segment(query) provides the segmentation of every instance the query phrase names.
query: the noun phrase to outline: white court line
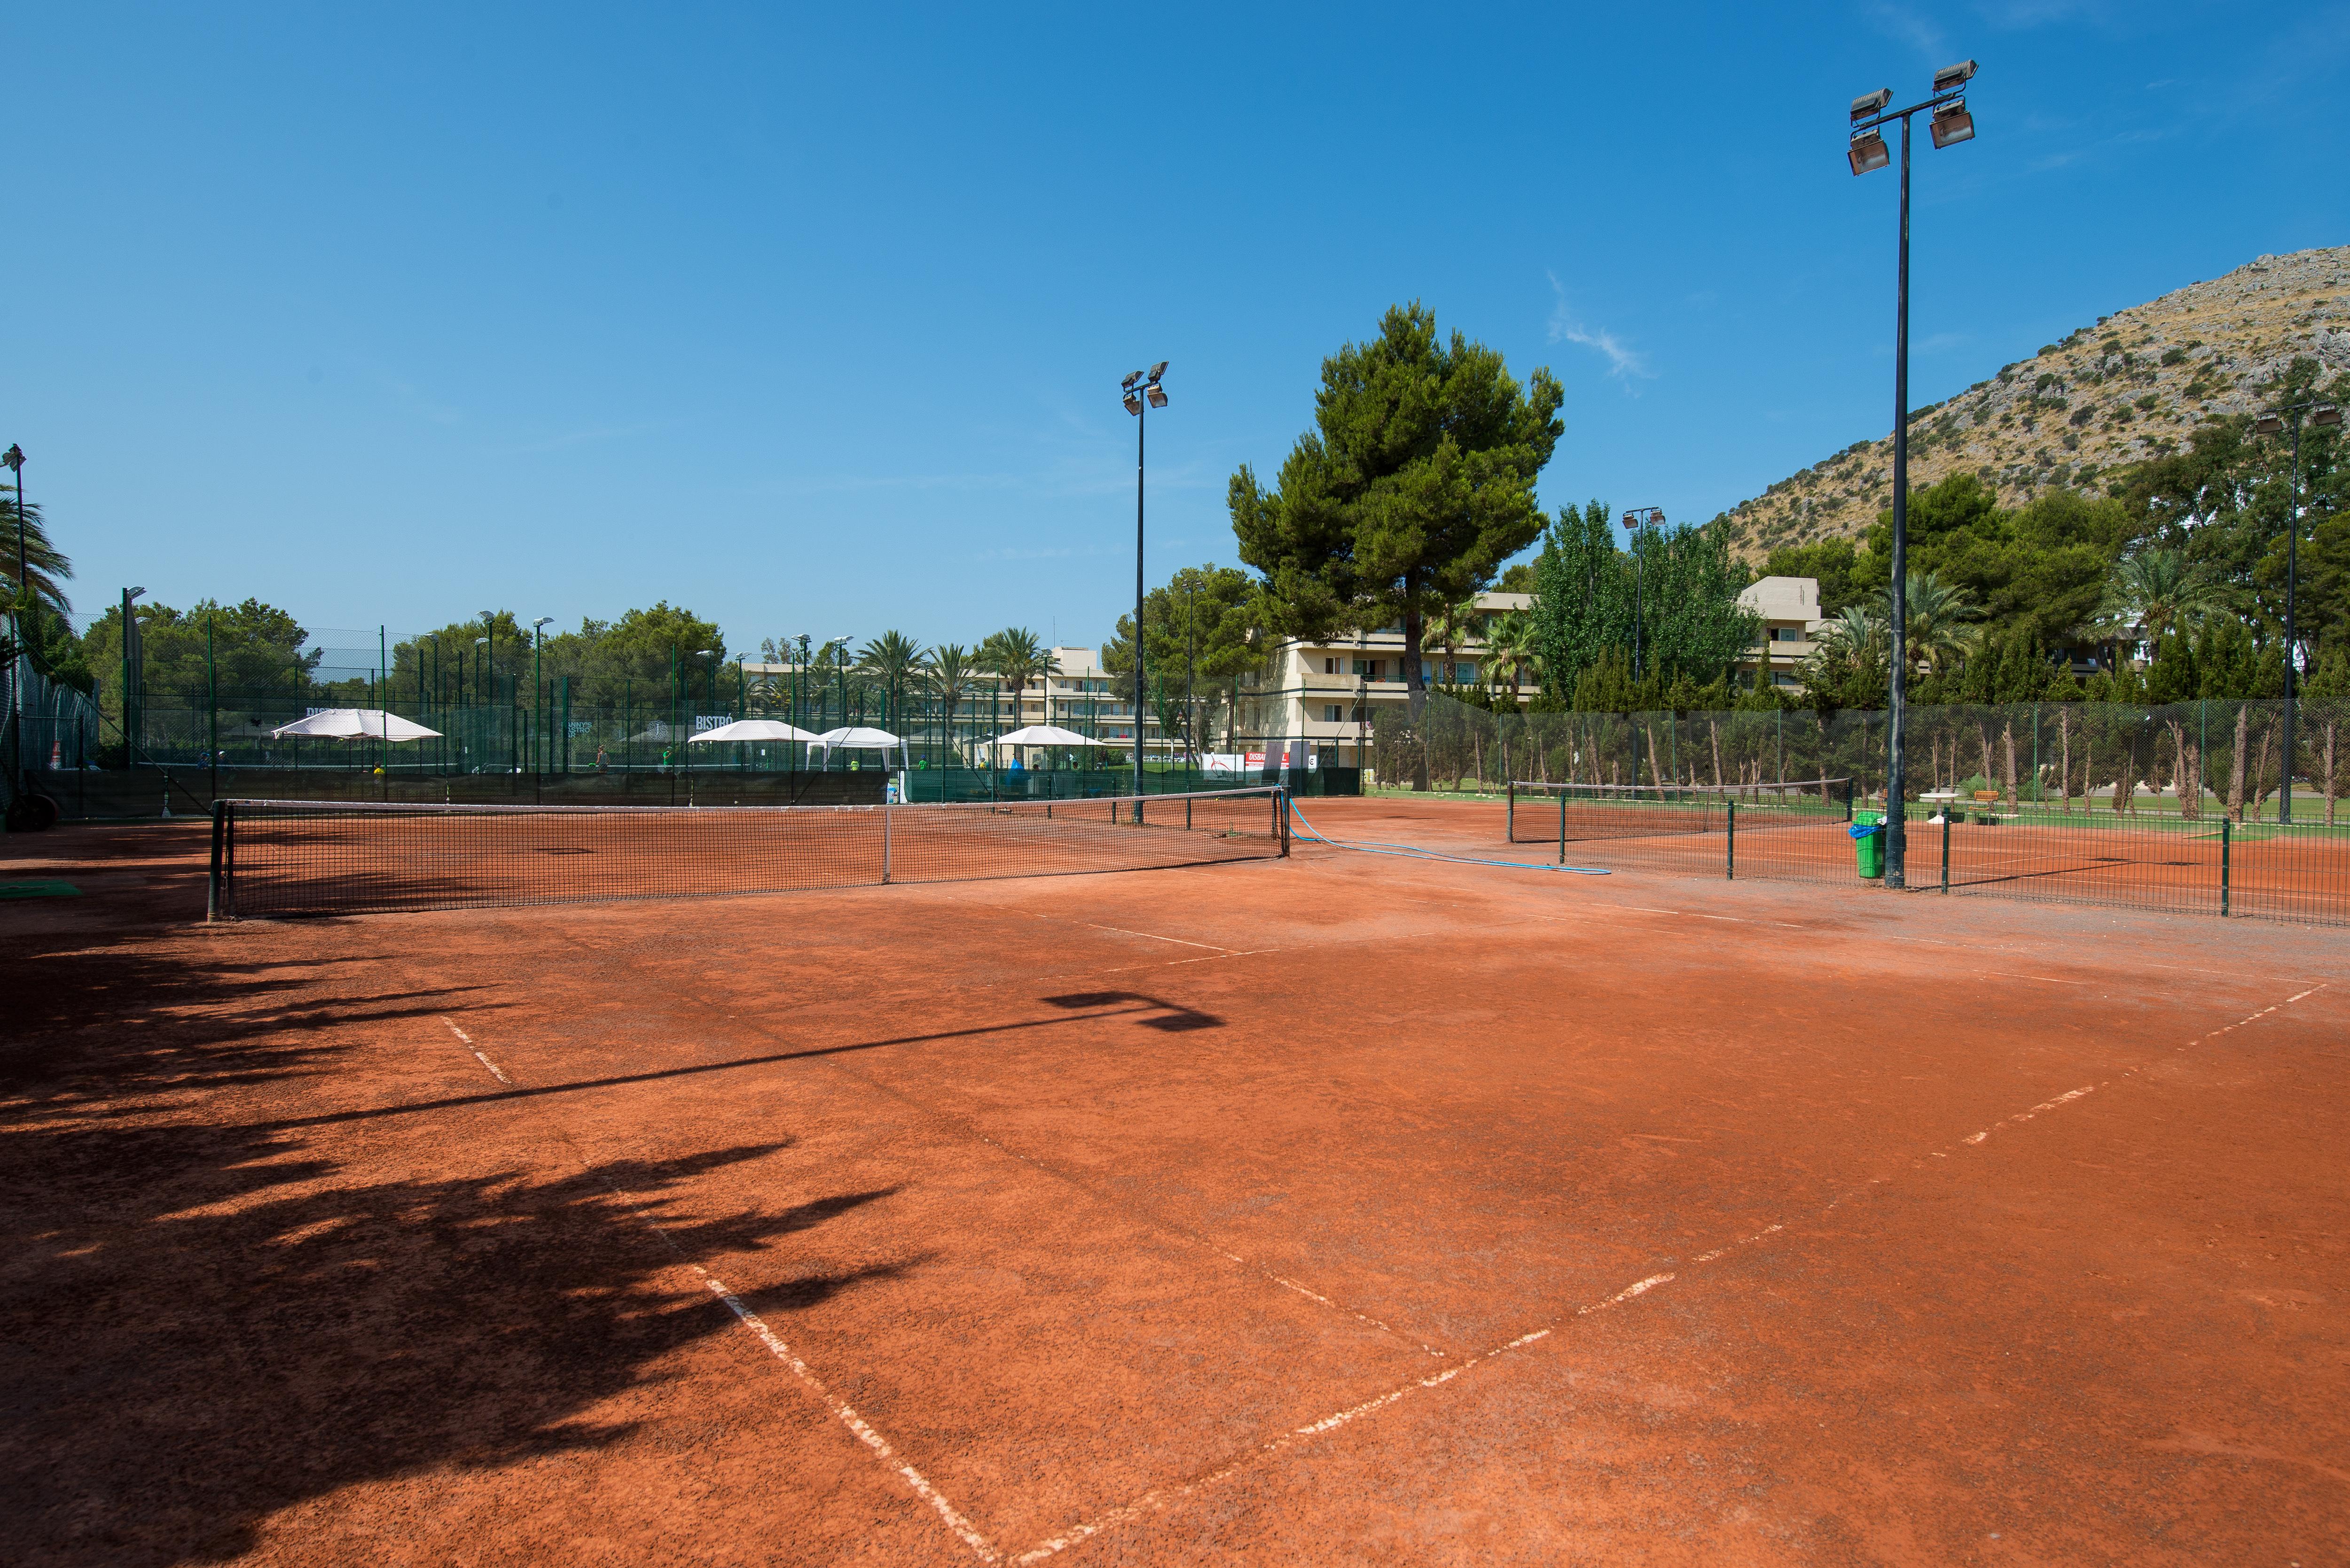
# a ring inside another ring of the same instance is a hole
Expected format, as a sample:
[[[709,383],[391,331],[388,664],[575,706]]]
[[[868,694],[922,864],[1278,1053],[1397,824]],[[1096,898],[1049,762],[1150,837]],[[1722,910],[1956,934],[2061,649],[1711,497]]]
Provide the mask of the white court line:
[[[877,1458],[898,1474],[985,1563],[1000,1563],[1000,1553],[918,1469],[899,1456],[889,1443],[849,1405],[834,1395],[770,1327],[723,1282],[682,1252],[670,1234],[643,1212],[622,1189],[605,1184],[636,1220],[655,1235],[672,1254],[683,1262],[775,1357],[783,1362]],[[513,1082],[451,1019],[442,1019],[501,1084]],[[556,1135],[570,1144],[569,1135],[557,1126]]]
[[[1097,924],[1090,922],[1082,922],[1093,929],[1133,936],[1145,939],[1175,943],[1205,949],[1217,953],[1228,953],[1231,950],[1222,949],[1219,945],[1201,942]]]
[[[889,1442],[849,1406],[832,1393],[768,1326],[722,1282],[696,1262],[689,1264],[708,1288],[763,1345],[829,1408],[836,1417],[872,1450],[876,1457],[894,1470],[983,1562],[993,1563],[1002,1561],[996,1550],[917,1469],[899,1457]]]
[[[512,1086],[513,1081],[478,1048],[473,1048],[471,1037],[452,1021],[443,1016],[442,1021],[463,1043],[466,1044],[480,1063],[503,1085]]]

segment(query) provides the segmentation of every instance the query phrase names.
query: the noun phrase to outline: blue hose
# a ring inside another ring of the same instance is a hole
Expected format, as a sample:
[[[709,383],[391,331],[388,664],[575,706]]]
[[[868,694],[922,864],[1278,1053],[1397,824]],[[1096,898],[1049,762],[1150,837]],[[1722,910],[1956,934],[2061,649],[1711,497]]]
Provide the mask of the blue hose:
[[[1293,797],[1288,807],[1292,815],[1305,831],[1296,836],[1338,848],[1377,855],[1387,855],[1442,862],[1591,876],[1607,876],[1612,874],[1608,869],[1560,865],[1556,866],[1449,855],[1415,846],[1380,843],[1350,843],[1335,840],[1317,833],[1295,805]]]

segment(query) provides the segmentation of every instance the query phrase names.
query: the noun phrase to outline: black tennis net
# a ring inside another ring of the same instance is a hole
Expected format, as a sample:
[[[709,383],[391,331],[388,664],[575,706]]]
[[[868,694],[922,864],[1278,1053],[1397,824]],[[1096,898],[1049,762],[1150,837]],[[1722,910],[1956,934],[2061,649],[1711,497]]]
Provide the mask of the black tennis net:
[[[1565,843],[1599,839],[1709,834],[1728,831],[1734,816],[1737,832],[1781,826],[1814,826],[1851,820],[1852,782],[1848,777],[1742,785],[1616,785],[1513,782],[1507,786],[1506,832],[1510,843]]]
[[[1076,801],[728,808],[444,805],[390,803],[224,800],[215,804],[209,905],[213,919],[306,916],[661,898],[1043,875],[1142,870],[1284,856],[1289,848],[1284,792],[1269,787]]]

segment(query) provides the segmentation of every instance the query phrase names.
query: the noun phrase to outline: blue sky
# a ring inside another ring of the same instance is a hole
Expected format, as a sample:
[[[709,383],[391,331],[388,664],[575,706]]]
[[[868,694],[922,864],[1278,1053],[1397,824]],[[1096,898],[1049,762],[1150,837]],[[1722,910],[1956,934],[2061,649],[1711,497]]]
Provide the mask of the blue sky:
[[[1115,395],[1124,371],[1166,358],[1172,406],[1151,421],[1149,575],[1234,556],[1223,491],[1240,462],[1270,474],[1307,424],[1320,358],[1402,299],[1565,382],[1566,433],[1541,484],[1548,504],[1596,496],[1697,521],[1889,422],[1895,181],[1844,169],[1845,105],[1880,85],[1911,101],[1946,59],[1978,57],[1976,142],[1918,157],[1913,401],[1933,401],[2096,316],[2273,253],[2350,241],[2342,87],[2350,78],[2350,5],[2008,4],[1471,7],[53,7],[19,13],[10,38],[7,375],[0,440],[20,442],[87,615],[130,583],[170,603],[259,596],[317,627],[424,628],[496,606],[570,624],[663,597],[718,618],[732,649],[797,631],[968,640],[1007,623],[1097,643],[1131,597],[1134,430]]]

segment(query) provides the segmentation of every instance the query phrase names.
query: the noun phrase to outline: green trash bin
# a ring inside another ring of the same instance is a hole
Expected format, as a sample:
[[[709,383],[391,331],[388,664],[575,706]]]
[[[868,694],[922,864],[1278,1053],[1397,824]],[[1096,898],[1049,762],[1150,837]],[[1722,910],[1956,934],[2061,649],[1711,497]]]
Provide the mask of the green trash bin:
[[[1856,811],[1849,831],[1855,841],[1859,877],[1865,879],[1881,878],[1884,874],[1885,850],[1884,813],[1877,811]]]

